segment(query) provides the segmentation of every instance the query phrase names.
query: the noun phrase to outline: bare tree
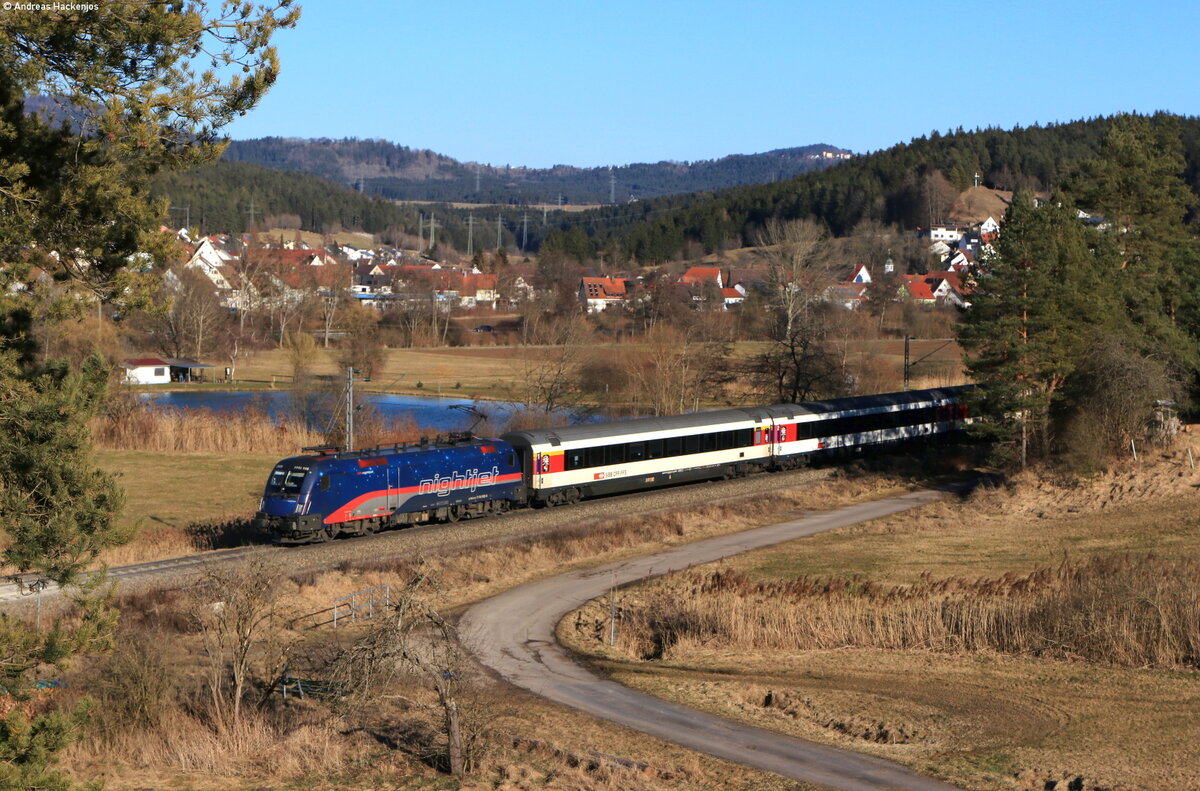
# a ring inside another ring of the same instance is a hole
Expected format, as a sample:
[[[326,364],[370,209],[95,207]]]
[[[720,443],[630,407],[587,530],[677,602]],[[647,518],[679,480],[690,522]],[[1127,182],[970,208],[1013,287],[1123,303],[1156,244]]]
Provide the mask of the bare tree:
[[[379,315],[377,311],[362,306],[352,305],[345,311],[343,322],[346,331],[341,343],[338,359],[339,365],[343,368],[349,367],[358,370],[367,378],[376,377],[381,373],[385,358],[385,351],[381,337]]]
[[[822,394],[836,394],[845,388],[836,351],[828,344],[825,311],[830,307],[826,297],[827,290],[837,279],[836,265],[830,256],[823,229],[808,221],[769,221],[760,237],[768,261],[772,322],[770,330],[771,343],[767,350],[748,364],[747,377],[765,399],[793,402]]]
[[[722,362],[727,356],[727,346],[719,340],[706,340],[706,335],[697,324],[683,328],[659,323],[646,334],[644,343],[638,352],[631,353],[628,358],[631,371],[628,380],[632,389],[626,396],[640,408],[646,408],[655,415],[679,414],[689,411],[718,392],[725,382]]]
[[[807,315],[823,300],[826,289],[836,281],[835,265],[827,253],[826,234],[822,227],[808,220],[784,221],[773,219],[767,222],[759,236],[759,244],[763,246],[769,273],[768,282],[774,307],[782,319],[784,336],[791,336],[796,325],[805,321]]]
[[[193,592],[189,614],[202,639],[202,646],[208,665],[207,686],[216,724],[220,727],[239,724],[243,714],[243,701],[253,680],[264,682],[264,692],[259,703],[264,703],[286,664],[291,638],[285,626],[290,620],[290,614],[283,605],[281,596],[284,580],[280,572],[261,559],[233,566],[213,565],[204,570],[200,585]]]
[[[353,703],[374,698],[385,687],[403,675],[414,675],[430,684],[436,696],[446,740],[446,757],[450,773],[458,777],[467,771],[472,757],[463,734],[463,718],[458,704],[464,664],[455,628],[421,596],[424,587],[433,587],[428,579],[420,578],[398,594],[389,613],[373,622],[361,638],[332,661],[331,678],[338,687],[350,693]]]
[[[562,407],[570,405],[577,390],[577,368],[584,354],[589,331],[586,321],[579,316],[545,318],[539,322],[536,340],[544,344],[544,349],[528,350],[522,361],[522,375],[518,381],[513,399],[547,415]]]
[[[220,327],[229,320],[228,311],[221,305],[211,282],[202,274],[194,270],[184,270],[177,273],[172,284],[165,282],[159,292],[159,305],[146,313],[146,329],[160,352],[169,357],[200,357],[215,347]]]
[[[317,356],[316,342],[308,332],[292,332],[285,336],[281,345],[286,354],[293,371],[293,381],[298,384],[305,379]]]

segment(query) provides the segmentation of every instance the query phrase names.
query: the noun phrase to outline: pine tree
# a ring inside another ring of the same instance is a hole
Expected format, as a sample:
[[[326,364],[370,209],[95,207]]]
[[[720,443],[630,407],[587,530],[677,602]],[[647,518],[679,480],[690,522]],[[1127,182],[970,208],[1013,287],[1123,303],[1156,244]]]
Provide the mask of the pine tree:
[[[972,378],[982,386],[981,412],[991,419],[982,428],[1024,466],[1030,456],[1048,452],[1051,446],[1051,405],[1100,327],[1113,328],[1123,323],[1117,293],[1111,288],[1112,260],[1110,248],[1068,208],[1057,204],[1035,208],[1029,194],[1017,193],[1010,208],[994,256],[985,260],[971,307],[960,326],[959,337]]]
[[[1114,118],[1101,143],[1098,157],[1083,163],[1068,185],[1080,207],[1093,214],[1119,253],[1119,274],[1113,284],[1121,290],[1128,312],[1141,332],[1136,343],[1141,352],[1165,359],[1177,369],[1194,373],[1200,368],[1195,341],[1200,337],[1200,292],[1196,291],[1200,283],[1200,244],[1184,223],[1197,198],[1181,178],[1185,168],[1178,121],[1170,117],[1149,118],[1129,115]]]
[[[278,64],[269,40],[273,30],[296,21],[288,0],[267,7],[230,0],[214,11],[203,4],[109,3],[0,14],[0,522],[7,564],[62,585],[78,606],[70,628],[58,621],[47,632],[8,616],[0,616],[0,687],[20,697],[38,666],[62,664],[81,651],[104,646],[116,620],[99,582],[81,583],[79,575],[101,551],[128,538],[116,522],[124,499],[113,477],[99,470],[92,458],[87,422],[103,405],[106,372],[97,357],[77,371],[40,359],[34,339],[36,315],[76,311],[90,299],[124,298],[125,267],[134,253],[149,253],[161,262],[169,253],[170,238],[156,232],[164,207],[149,202],[147,184],[153,173],[211,160],[221,152],[220,128],[255,105],[274,79]],[[0,788],[69,788],[70,782],[53,767],[56,754],[69,742],[80,713],[52,712],[29,719],[18,706],[0,724]],[[67,297],[49,305],[37,289],[23,287],[34,264],[50,271]],[[63,119],[26,115],[25,97],[53,93]]]

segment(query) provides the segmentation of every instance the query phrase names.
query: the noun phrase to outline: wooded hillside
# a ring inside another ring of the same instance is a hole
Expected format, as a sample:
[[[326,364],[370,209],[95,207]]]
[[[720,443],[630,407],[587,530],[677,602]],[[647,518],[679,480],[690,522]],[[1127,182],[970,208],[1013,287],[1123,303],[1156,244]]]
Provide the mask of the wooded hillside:
[[[708,161],[642,163],[611,167],[582,168],[560,164],[548,169],[503,166],[459,161],[428,150],[414,149],[381,140],[339,139],[306,139],[272,137],[231,142],[222,159],[227,162],[241,162],[279,169],[308,173],[379,196],[396,200],[515,204],[567,203],[590,204],[617,202],[769,182],[828,167],[848,152],[825,143],[748,155],[734,155]]]

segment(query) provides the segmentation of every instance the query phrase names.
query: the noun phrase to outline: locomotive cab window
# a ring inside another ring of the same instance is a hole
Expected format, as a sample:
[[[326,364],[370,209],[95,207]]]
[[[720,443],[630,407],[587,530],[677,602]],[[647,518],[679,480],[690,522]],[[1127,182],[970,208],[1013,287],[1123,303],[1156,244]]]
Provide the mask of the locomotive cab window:
[[[268,490],[271,495],[295,496],[299,494],[304,480],[311,468],[306,465],[290,465],[280,464],[273,471],[268,483]]]
[[[321,491],[328,491],[331,487],[332,479],[332,475],[326,474],[320,478],[320,487]]]

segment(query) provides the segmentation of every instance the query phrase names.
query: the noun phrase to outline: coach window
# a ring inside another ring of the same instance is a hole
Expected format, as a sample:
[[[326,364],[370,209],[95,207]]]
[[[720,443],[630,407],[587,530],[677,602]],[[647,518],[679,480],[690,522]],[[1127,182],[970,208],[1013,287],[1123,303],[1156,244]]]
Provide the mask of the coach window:
[[[612,465],[625,463],[627,453],[625,444],[610,445],[607,449],[606,460],[609,465]]]
[[[587,467],[595,467],[604,466],[605,456],[605,447],[594,447],[587,449]]]
[[[717,450],[718,438],[716,433],[708,433],[701,436],[701,448],[703,452],[708,452]]]
[[[684,438],[684,455],[688,455],[698,453],[700,448],[700,435],[693,435]]]
[[[659,439],[646,442],[646,459],[657,459],[663,457],[664,451],[664,444],[663,440]]]
[[[645,457],[645,443],[642,442],[628,443],[628,461],[631,462],[642,461]]]
[[[730,431],[727,431],[718,433],[718,450],[727,450],[733,447],[733,436],[734,432]]]
[[[574,470],[586,467],[586,457],[584,449],[576,449],[574,450],[569,450],[564,453],[564,468],[567,470]]]
[[[678,437],[671,437],[666,440],[666,451],[665,455],[669,457],[674,457],[682,454],[682,438]]]

